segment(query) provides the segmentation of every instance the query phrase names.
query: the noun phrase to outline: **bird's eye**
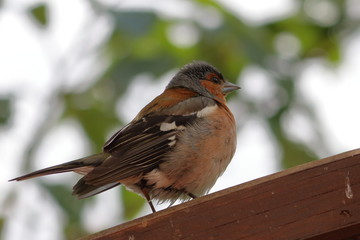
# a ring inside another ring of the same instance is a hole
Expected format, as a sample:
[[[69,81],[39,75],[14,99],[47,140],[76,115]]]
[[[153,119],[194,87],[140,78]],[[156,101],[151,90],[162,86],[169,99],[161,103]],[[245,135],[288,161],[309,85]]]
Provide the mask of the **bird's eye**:
[[[219,78],[217,77],[211,77],[211,81],[216,84],[220,84],[221,82]]]

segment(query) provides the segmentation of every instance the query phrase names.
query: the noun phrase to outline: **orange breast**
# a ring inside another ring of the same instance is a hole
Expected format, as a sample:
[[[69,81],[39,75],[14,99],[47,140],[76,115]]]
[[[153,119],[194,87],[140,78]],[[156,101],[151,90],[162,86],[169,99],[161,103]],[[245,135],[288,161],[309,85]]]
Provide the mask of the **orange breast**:
[[[174,150],[168,157],[164,163],[160,165],[160,170],[165,173],[168,173],[167,178],[172,179],[174,188],[181,189],[186,189],[187,191],[200,196],[206,193],[215,183],[218,178],[225,170],[234,154],[236,146],[236,128],[233,116],[227,108],[223,108],[220,104],[214,112],[205,118],[201,118],[192,126],[188,126],[187,129],[180,134]]]

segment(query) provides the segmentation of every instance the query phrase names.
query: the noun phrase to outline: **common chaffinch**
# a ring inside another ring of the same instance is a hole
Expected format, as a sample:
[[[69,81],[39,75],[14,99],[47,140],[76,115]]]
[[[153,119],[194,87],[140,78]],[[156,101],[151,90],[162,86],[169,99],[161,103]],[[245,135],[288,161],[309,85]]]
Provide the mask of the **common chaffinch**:
[[[205,62],[195,61],[184,66],[172,79],[163,92],[142,109],[134,119],[109,139],[105,144],[101,153],[40,170],[12,179],[18,181],[24,180],[45,175],[72,171],[84,175],[73,188],[73,194],[80,198],[85,198],[102,192],[121,184],[146,198],[153,212],[157,211],[150,200],[154,199],[173,202],[179,199],[185,200],[206,194],[226,168],[233,156],[236,146],[236,125],[233,115],[227,106],[225,96],[240,87],[225,80],[223,76],[216,68]]]

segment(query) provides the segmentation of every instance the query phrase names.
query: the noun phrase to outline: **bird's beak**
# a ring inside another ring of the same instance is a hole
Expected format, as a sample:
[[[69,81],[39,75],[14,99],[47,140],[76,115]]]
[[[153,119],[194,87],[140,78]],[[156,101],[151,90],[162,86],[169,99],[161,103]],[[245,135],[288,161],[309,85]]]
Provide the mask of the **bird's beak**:
[[[240,88],[240,87],[230,82],[226,81],[223,86],[222,88],[222,92],[223,94],[227,94],[235,90],[241,89]]]

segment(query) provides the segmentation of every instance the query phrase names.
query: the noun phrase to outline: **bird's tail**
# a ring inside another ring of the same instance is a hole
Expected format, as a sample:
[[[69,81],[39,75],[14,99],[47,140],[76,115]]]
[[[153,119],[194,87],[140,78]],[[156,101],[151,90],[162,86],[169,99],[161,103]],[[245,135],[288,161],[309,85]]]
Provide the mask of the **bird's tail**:
[[[100,164],[106,159],[109,155],[105,153],[101,153],[93,155],[61,164],[50,167],[35,171],[31,173],[9,180],[10,181],[20,181],[29,179],[42,176],[60,173],[73,171],[82,174],[84,174],[90,171],[96,166]]]

